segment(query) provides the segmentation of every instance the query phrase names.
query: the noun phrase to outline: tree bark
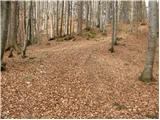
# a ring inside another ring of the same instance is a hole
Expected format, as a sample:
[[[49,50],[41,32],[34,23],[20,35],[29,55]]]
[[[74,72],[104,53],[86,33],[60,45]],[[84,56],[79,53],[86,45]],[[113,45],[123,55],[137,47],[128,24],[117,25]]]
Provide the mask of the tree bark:
[[[115,36],[116,38],[115,33],[115,24],[116,26],[115,21],[115,1],[112,1],[112,41],[111,48],[109,49],[111,52],[112,54],[114,51],[114,45],[115,43],[114,44],[115,40]]]
[[[23,21],[23,39],[24,39],[23,43],[22,54],[22,58],[25,58],[26,57],[26,53],[27,41],[27,35],[26,31],[27,33],[26,26],[26,19],[25,21],[26,17],[25,19],[26,11],[26,2],[24,0],[24,14],[23,18],[24,16],[22,23]]]
[[[27,37],[28,35],[28,40],[30,43],[31,45],[32,37],[32,1],[30,1],[29,13],[28,26],[28,30],[27,28],[28,33]]]
[[[115,19],[114,23],[115,21],[114,27],[115,25],[115,30],[114,41],[114,45],[117,45],[117,29],[118,25],[117,22],[119,21],[117,21],[118,7],[118,1],[115,1]]]
[[[64,11],[64,1],[62,1],[62,5],[61,18],[61,22],[60,33],[60,37],[62,37],[62,33],[63,25],[63,17],[64,13],[63,15]]]
[[[83,12],[83,1],[78,1],[78,26],[77,30],[79,31],[77,31],[80,36],[82,33],[82,27],[83,21],[82,20],[83,14],[82,16]]]
[[[90,2],[86,1],[86,29],[89,29],[89,19],[88,21],[89,17],[89,3]]]
[[[123,23],[127,23],[127,25],[130,21],[129,15],[131,8],[130,10],[131,3],[130,5],[131,1],[121,1],[120,8],[120,12],[119,17],[121,22]]]
[[[107,19],[108,23],[111,23],[112,19],[111,17],[112,15],[112,1],[107,1]]]
[[[68,11],[67,24],[67,35],[69,35],[69,26],[70,14],[70,1],[67,2],[68,4],[67,3],[68,7]]]
[[[18,8],[17,10],[18,1],[12,1],[11,3],[11,7],[10,22],[10,33],[9,37],[10,45],[10,52],[9,57],[12,57],[13,55],[13,50],[15,49],[18,55],[19,54],[21,53],[21,51],[17,44],[17,28],[18,30],[17,23],[17,16]]]
[[[158,23],[157,19],[158,21],[157,6],[157,1],[149,1],[149,34],[148,45],[148,49],[146,61],[144,69],[139,79],[142,81],[147,82],[151,82],[153,79],[153,74],[152,76],[153,71],[153,67],[155,52],[156,48],[157,34],[157,21]]]
[[[73,20],[72,15],[72,1],[70,1],[70,6],[71,8],[70,7],[71,11],[70,16],[71,14],[70,19],[71,17],[70,22],[70,36],[72,33],[72,18]]]
[[[57,8],[56,13],[57,11],[57,17],[56,15],[57,19],[57,23],[56,30],[57,38],[59,35],[59,27],[58,29],[59,25],[59,14],[58,16],[59,12],[59,9],[58,11],[59,8],[58,9],[59,6],[59,1],[57,0]]]
[[[97,27],[100,28],[100,26],[101,22],[100,24],[101,18],[100,19],[101,15],[101,3],[102,2],[98,1],[98,6],[97,19],[97,23],[98,21]]]
[[[5,65],[4,64],[2,61],[3,59],[5,49],[7,38],[8,31],[9,17],[10,6],[10,2],[6,1],[1,1],[1,14],[0,12],[1,16],[0,22],[1,20],[0,24],[1,30],[0,35],[1,33],[1,70],[4,70]]]

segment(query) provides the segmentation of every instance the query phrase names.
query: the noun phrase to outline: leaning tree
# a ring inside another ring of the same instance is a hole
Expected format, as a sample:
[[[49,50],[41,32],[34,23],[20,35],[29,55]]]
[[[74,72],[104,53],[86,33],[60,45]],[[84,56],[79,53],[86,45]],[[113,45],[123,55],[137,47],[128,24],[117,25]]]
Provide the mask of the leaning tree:
[[[144,69],[139,79],[142,81],[148,82],[152,81],[153,77],[152,72],[153,74],[153,67],[155,52],[156,48],[157,34],[157,24],[158,20],[157,22],[158,18],[157,5],[157,1],[149,1],[149,34],[148,45],[148,49],[146,61]]]

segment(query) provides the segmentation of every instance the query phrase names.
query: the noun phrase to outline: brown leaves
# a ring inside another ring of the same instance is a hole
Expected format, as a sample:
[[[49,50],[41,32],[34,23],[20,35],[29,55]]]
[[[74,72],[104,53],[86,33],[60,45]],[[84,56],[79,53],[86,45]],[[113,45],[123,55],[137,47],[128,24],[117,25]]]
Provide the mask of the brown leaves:
[[[106,40],[92,41],[93,40],[87,41],[84,40],[80,41],[76,41],[62,42],[57,44],[56,42],[50,44],[50,46],[34,46],[29,49],[28,53],[31,59],[21,59],[16,57],[10,59],[6,58],[7,66],[7,71],[2,73],[2,114],[1,118],[157,118],[159,113],[158,108],[158,66],[158,62],[155,62],[154,72],[156,83],[148,85],[139,81],[138,80],[138,75],[143,69],[145,53],[144,51],[147,47],[146,38],[141,40],[134,39],[134,36],[129,35],[124,37],[122,33],[122,39],[119,44],[126,44],[126,46],[117,46],[114,54],[109,53],[106,49],[110,47],[110,36],[102,38]],[[158,55],[156,52],[156,61],[158,61]],[[102,39],[99,34],[97,39]]]

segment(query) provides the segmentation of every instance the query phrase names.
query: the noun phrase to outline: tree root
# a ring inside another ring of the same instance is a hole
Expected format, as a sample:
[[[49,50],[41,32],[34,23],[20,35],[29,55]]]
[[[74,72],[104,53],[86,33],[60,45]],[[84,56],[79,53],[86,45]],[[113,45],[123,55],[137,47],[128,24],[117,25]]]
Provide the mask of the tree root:
[[[113,47],[112,47],[108,50],[112,53],[114,53],[115,52]]]
[[[6,69],[6,63],[2,62],[4,63],[1,63],[1,71],[5,71]]]

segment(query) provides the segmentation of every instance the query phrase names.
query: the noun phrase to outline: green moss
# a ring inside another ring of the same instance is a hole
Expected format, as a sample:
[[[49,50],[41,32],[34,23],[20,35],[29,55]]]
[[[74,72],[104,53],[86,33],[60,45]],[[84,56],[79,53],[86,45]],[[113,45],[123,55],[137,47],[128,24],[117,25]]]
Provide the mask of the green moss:
[[[1,65],[1,71],[5,71],[6,67],[6,63],[2,62]]]
[[[115,106],[117,110],[127,109],[128,108],[124,105],[118,104],[120,103],[115,102],[114,104],[113,102],[113,106]]]
[[[151,79],[143,77],[144,76],[140,76],[139,79],[141,81],[146,83],[150,83],[151,81]]]
[[[33,76],[31,75],[26,75],[23,79],[23,80],[28,81],[32,81],[33,80]]]
[[[64,40],[68,41],[75,38],[74,36],[68,35],[64,37]]]
[[[146,115],[147,118],[156,119],[160,118],[156,115],[148,115],[150,114]]]
[[[121,41],[122,39],[122,37],[116,37],[117,42],[118,41]]]
[[[152,81],[153,77],[151,73],[145,70],[144,70],[139,78],[139,80],[146,83],[150,83]]]
[[[107,36],[107,32],[102,32],[102,34],[103,36]]]
[[[86,31],[84,35],[88,38],[95,38],[96,37],[96,33],[93,31],[87,31],[87,33]]]
[[[59,42],[63,42],[65,40],[62,38],[57,38],[57,40],[55,41]]]
[[[113,47],[112,47],[108,50],[112,53],[114,53],[115,52]]]
[[[57,40],[59,42],[68,41],[76,38],[72,35],[65,35],[61,37],[58,37]]]

